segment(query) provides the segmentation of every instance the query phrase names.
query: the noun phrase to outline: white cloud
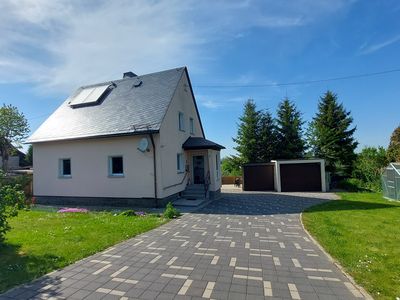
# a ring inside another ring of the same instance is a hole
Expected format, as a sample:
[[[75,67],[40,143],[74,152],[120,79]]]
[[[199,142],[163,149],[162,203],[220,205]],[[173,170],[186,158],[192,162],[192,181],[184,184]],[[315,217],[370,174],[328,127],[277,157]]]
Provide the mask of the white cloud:
[[[381,49],[389,46],[399,41],[400,41],[400,35],[397,35],[393,37],[382,42],[370,45],[366,43],[363,44],[360,48],[360,54],[370,54],[380,50]]]
[[[256,27],[268,30],[277,30],[302,26],[315,22],[345,7],[347,2],[343,0],[329,1],[302,0],[298,1],[251,0],[238,2],[226,1],[211,2],[167,0],[163,1],[127,0],[99,1],[37,0],[2,0],[0,4],[0,83],[13,82],[26,82],[35,83],[40,90],[48,92],[52,90],[68,92],[79,85],[117,78],[125,71],[131,70],[140,74],[183,65],[190,65],[191,71],[201,72],[206,62],[216,56],[212,51],[214,42],[226,39],[234,39],[243,35],[250,29]]]
[[[205,107],[207,108],[214,109],[219,108],[223,105],[221,104],[223,103],[217,102],[214,100],[209,99],[207,100],[200,101],[200,105]]]
[[[244,101],[250,98],[245,96],[241,97],[230,97],[225,95],[223,96],[219,96],[201,95],[201,94],[196,96],[196,99],[200,106],[210,109],[217,109],[229,106],[236,105],[236,104],[246,102]]]

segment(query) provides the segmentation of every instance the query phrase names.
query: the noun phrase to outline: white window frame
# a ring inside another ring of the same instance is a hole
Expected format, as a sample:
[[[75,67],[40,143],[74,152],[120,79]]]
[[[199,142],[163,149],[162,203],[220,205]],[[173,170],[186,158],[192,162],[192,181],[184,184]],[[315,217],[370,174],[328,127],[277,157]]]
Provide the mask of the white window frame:
[[[182,153],[177,153],[176,158],[177,156],[177,171],[178,175],[180,173],[184,173],[185,169],[184,154]]]
[[[178,127],[180,131],[185,131],[185,123],[184,114],[183,112],[179,112],[178,115]]]
[[[108,156],[108,176],[111,177],[124,177],[124,159],[123,155],[111,155],[113,156]],[[113,173],[113,158],[122,158],[122,173]]]
[[[192,117],[189,119],[190,127],[190,134],[195,134],[194,124],[194,120]]]
[[[220,169],[219,156],[217,153],[215,157],[216,159],[216,178],[219,179],[220,177]]]
[[[71,158],[60,158],[59,161],[59,178],[72,178],[72,169]],[[64,162],[65,160],[69,160],[70,162],[70,174],[64,174]]]

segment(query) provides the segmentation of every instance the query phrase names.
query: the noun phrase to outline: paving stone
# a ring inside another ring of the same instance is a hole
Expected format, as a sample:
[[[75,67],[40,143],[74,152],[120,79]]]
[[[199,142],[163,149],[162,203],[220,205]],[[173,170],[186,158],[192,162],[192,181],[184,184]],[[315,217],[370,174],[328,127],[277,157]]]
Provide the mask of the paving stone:
[[[122,296],[131,299],[201,299],[204,294],[216,299],[264,299],[264,282],[268,282],[274,296],[268,299],[293,299],[288,286],[295,286],[302,299],[356,299],[344,285],[348,280],[341,272],[308,237],[301,226],[299,213],[309,206],[327,201],[329,194],[305,193],[297,193],[285,194],[257,192],[223,193],[223,198],[212,202],[195,213],[187,214],[156,229],[121,243],[56,272],[47,275],[32,283],[12,290],[0,296],[0,299],[35,299],[45,295],[75,299],[118,299]],[[313,279],[307,276],[338,278],[339,282]],[[329,269],[333,272],[313,271],[309,269]],[[96,292],[100,287],[104,293]]]

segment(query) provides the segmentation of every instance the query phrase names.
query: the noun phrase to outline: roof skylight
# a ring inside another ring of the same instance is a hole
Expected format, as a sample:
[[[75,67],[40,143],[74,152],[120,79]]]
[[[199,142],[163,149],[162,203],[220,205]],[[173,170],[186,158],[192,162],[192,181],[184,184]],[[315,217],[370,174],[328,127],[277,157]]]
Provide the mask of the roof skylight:
[[[108,85],[103,85],[99,86],[83,88],[75,97],[70,100],[69,105],[74,108],[82,106],[89,105],[97,104],[108,89],[114,85],[106,84]]]

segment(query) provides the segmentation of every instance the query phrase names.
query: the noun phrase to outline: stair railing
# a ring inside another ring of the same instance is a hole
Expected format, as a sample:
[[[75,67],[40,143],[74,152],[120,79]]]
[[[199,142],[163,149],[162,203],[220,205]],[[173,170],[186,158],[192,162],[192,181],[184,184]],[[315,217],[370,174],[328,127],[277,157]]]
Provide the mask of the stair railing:
[[[188,180],[186,184],[186,186],[190,184],[190,176],[189,171],[185,171],[184,177],[182,178],[181,182],[167,186],[162,189],[165,190],[173,187],[178,186],[183,184],[186,178],[188,178]]]

